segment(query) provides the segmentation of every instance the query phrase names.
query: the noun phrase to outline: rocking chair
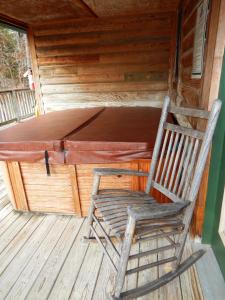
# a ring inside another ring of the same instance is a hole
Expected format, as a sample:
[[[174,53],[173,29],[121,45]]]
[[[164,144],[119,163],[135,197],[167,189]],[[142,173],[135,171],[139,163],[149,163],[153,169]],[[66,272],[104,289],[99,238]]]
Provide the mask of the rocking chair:
[[[116,280],[112,299],[133,299],[147,294],[169,282],[189,268],[204,254],[204,250],[199,250],[182,262],[182,256],[198,193],[201,180],[221,106],[221,100],[215,101],[210,112],[197,109],[170,106],[170,99],[166,96],[164,102],[149,173],[130,170],[99,168],[94,170],[94,182],[88,219],[89,225],[88,233],[85,239],[89,241],[95,239],[99,242],[111,265],[116,274]],[[111,190],[99,190],[100,177],[113,175],[140,176],[147,176],[147,183],[145,192],[115,189]],[[122,292],[125,277],[133,273],[164,264],[170,262],[172,266],[171,270],[157,279],[142,286]],[[167,116],[169,112],[190,117],[208,119],[205,132],[181,126],[168,123]],[[174,249],[175,255],[165,259],[159,260],[154,263],[144,265],[128,270],[128,261],[133,259],[167,251],[169,249]],[[164,238],[169,241],[169,245],[131,255],[131,249],[132,243],[147,240],[159,239]],[[149,194],[153,188],[170,198],[171,203],[160,204]],[[114,240],[118,239],[121,244],[121,251],[117,251]],[[100,217],[108,227],[106,231],[99,218]],[[178,235],[178,241],[174,241],[173,236]],[[98,219],[94,212],[98,211]],[[98,236],[101,231],[103,236]]]

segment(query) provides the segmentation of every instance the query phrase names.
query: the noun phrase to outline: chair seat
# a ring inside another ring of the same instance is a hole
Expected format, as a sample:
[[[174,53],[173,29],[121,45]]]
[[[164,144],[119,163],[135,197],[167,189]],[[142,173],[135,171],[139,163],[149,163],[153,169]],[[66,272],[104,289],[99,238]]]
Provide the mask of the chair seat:
[[[119,236],[123,235],[125,231],[127,223],[128,217],[128,208],[134,208],[142,207],[142,209],[151,210],[151,206],[153,208],[155,215],[156,207],[156,200],[144,192],[125,190],[100,190],[100,194],[93,196],[94,205],[98,211],[111,232],[112,235]],[[170,215],[166,219],[165,216],[161,217],[161,210],[159,209],[159,217],[156,221],[155,219],[147,220],[142,220],[138,221],[136,228],[136,235],[145,234],[149,232],[157,230],[161,230],[170,227],[179,227],[183,225],[181,219]],[[163,205],[158,204],[160,208]],[[171,203],[172,207],[174,205]]]

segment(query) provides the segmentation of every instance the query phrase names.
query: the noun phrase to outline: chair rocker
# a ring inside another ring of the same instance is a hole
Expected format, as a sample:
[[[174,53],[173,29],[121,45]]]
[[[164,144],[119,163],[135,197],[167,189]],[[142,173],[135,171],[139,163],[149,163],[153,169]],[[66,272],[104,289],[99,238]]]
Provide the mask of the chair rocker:
[[[177,107],[171,106],[169,96],[165,98],[149,173],[130,170],[99,168],[94,170],[94,180],[88,219],[89,225],[87,236],[83,238],[89,241],[95,239],[99,242],[111,265],[116,274],[115,286],[112,299],[133,299],[149,293],[168,283],[191,266],[204,254],[204,250],[199,250],[182,262],[182,256],[198,193],[204,169],[221,106],[221,100],[215,101],[210,112],[196,109]],[[147,176],[146,192],[115,189],[107,190],[99,189],[101,176],[111,176],[114,175]],[[125,276],[166,263],[171,263],[171,270],[157,279],[142,286],[122,292]],[[201,131],[168,123],[167,116],[169,112],[190,117],[207,119],[206,131]],[[128,269],[128,261],[153,254],[160,253],[173,249],[174,255],[168,258],[134,268]],[[170,243],[165,246],[131,255],[132,243],[164,238]],[[172,203],[160,204],[149,194],[153,188],[170,198]],[[121,252],[115,247],[114,237],[121,243]],[[106,227],[101,224],[99,216],[103,220]],[[99,218],[96,217],[97,210]],[[98,232],[102,233],[101,238]]]

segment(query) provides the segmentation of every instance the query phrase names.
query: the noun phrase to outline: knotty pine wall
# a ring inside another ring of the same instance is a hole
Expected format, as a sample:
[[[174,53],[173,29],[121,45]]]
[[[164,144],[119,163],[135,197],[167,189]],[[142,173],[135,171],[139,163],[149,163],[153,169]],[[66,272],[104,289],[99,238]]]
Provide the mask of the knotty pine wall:
[[[75,107],[123,105],[129,105],[159,106],[168,90],[168,83],[174,58],[174,41],[176,37],[174,33],[174,15],[168,14],[150,15],[146,16],[108,19],[97,19],[86,21],[69,20],[59,23],[43,24],[33,28],[33,39],[38,77],[40,81],[40,91],[45,111]]]

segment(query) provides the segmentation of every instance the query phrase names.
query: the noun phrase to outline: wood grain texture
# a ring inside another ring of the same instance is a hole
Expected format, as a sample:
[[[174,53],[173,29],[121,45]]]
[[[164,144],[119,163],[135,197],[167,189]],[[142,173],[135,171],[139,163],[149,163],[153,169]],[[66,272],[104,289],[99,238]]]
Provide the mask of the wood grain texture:
[[[34,0],[25,0],[17,2],[13,1],[14,0],[10,0],[6,2],[0,2],[0,9],[2,14],[9,17],[22,22],[29,24],[42,23],[43,21],[60,20],[64,20],[64,18],[69,18],[73,17],[77,18],[86,17],[91,17],[95,18],[96,16],[92,10],[80,0],[78,1],[71,1],[63,0],[57,3],[53,0],[48,1],[40,0],[38,2]]]
[[[109,0],[94,0],[63,0],[58,3],[53,0],[46,1],[42,0],[37,1],[33,0],[25,0],[17,2],[10,0],[9,1],[0,3],[1,14],[5,17],[28,24],[39,24],[65,20],[70,18],[83,19],[94,19],[98,17],[102,18],[103,17],[139,15],[149,13],[167,12],[172,12],[176,10],[180,0],[165,1],[167,0],[144,1],[136,0],[128,0],[113,2]]]
[[[134,10],[136,14],[140,13],[147,12],[155,13],[165,11],[175,11],[180,1],[176,0],[169,1],[163,0],[148,1],[132,0],[125,0],[120,2],[115,2],[108,0],[84,0],[84,1],[99,17],[121,15],[121,16],[126,15],[133,14]]]
[[[69,165],[68,167],[69,169],[71,181],[72,192],[74,201],[75,201],[75,210],[80,217],[81,215],[81,208],[79,192],[77,191],[79,191],[78,187],[77,178],[76,166]]]
[[[143,99],[134,96],[130,93],[140,93],[145,92],[145,105],[155,106],[154,97],[162,104],[163,96],[168,90],[169,70],[172,66],[171,55],[174,51],[175,40],[173,19],[175,14],[162,12],[158,14],[144,15],[140,18],[132,16],[128,19],[114,18],[89,19],[89,21],[70,19],[64,22],[56,22],[34,26],[34,32],[35,48],[39,70],[42,98],[46,111],[65,108],[69,105],[69,107],[88,106],[95,106],[97,101],[100,105],[108,105],[110,100],[112,105],[141,105]],[[114,96],[115,92],[118,96],[119,102]],[[125,97],[120,93],[127,93]],[[67,94],[71,95],[69,100]]]
[[[127,169],[131,168],[131,163],[122,163],[120,164],[81,164],[76,166],[79,190],[80,197],[82,214],[83,216],[87,215],[88,210],[90,202],[90,198],[92,187],[93,180],[93,176],[92,169],[101,167],[120,168]],[[119,188],[132,189],[133,183],[133,177],[125,176],[118,177],[112,176],[107,176],[109,177],[104,177],[101,182],[100,188]]]
[[[211,73],[209,57],[212,56],[212,49],[214,48],[215,38],[214,36],[216,29],[216,25],[210,25],[212,22],[212,17],[216,19],[217,12],[215,11],[219,10],[219,1],[212,1],[214,8],[210,5],[210,13],[207,21],[206,46],[204,60],[204,72],[202,78],[192,78],[191,74],[192,70],[193,53],[195,30],[195,25],[198,6],[200,2],[199,0],[189,1],[191,0],[184,0],[182,6],[182,12],[181,31],[179,55],[179,60],[178,64],[179,68],[178,73],[178,77],[175,81],[176,91],[176,103],[189,107],[203,108],[208,110],[208,106],[203,104],[206,99],[205,94],[209,89],[209,78],[211,77]],[[192,233],[195,234],[201,235],[204,215],[204,204],[206,200],[207,182],[206,171],[203,176],[202,183],[200,190],[201,199],[197,201],[192,224]],[[192,127],[200,129],[205,129],[205,126],[199,127],[195,118],[189,118],[185,120],[191,123]],[[211,30],[214,33],[210,33]]]
[[[35,47],[34,36],[33,32],[31,28],[29,28],[28,31],[27,35],[28,39],[28,43],[30,52],[32,66],[32,70],[33,78],[35,86],[35,96],[36,104],[40,113],[43,113],[44,109],[42,100],[41,95],[42,97],[41,91],[41,87],[39,77],[39,72],[37,60],[36,51]]]
[[[14,193],[11,182],[10,175],[8,168],[7,162],[5,162],[1,161],[0,164],[1,169],[3,174],[3,178],[7,191],[9,197],[13,207],[16,209],[17,207],[16,201]]]
[[[26,193],[29,206],[31,211],[48,212],[54,212],[68,214],[76,214],[80,215],[79,202],[78,196],[76,192],[75,177],[75,173],[74,166],[58,165],[50,165],[51,172],[51,176],[47,176],[46,172],[45,165],[36,163],[32,164],[26,163],[20,163],[21,173],[22,179]]]
[[[179,101],[183,106],[184,104],[194,107],[198,107],[200,103],[200,99],[201,85],[202,79],[192,79],[192,64],[193,58],[194,38],[196,18],[196,14],[199,2],[199,0],[189,1],[191,0],[185,0],[182,7],[183,11],[181,38],[179,56],[180,56],[179,67],[178,93]],[[195,121],[193,121],[193,125],[196,125]]]
[[[5,248],[0,255],[0,290],[1,298],[7,298],[7,295],[10,291],[10,297],[32,299],[68,299],[72,293],[75,298],[81,299],[86,297],[86,299],[101,300],[107,299],[108,292],[112,292],[113,282],[113,275],[110,271],[105,257],[102,261],[99,257],[101,256],[99,247],[94,243],[83,243],[82,238],[85,234],[87,230],[86,223],[83,219],[67,216],[63,217],[49,215],[45,216],[41,215],[34,215],[28,220],[27,215],[23,214],[19,217],[12,219],[7,217],[11,215],[18,216],[19,214],[12,211],[12,206],[10,205],[9,215],[5,218],[5,210],[1,207],[0,214],[0,220],[4,220],[4,226],[1,221],[0,235],[7,228],[7,232],[1,240],[5,240],[4,244]],[[200,284],[197,269],[195,266],[180,276],[181,285],[177,285],[172,282],[163,290],[153,292],[150,296],[152,300],[169,299],[171,294],[176,300],[176,295],[181,293],[185,300],[203,299],[201,288],[204,292],[207,287]],[[158,267],[154,267],[128,276],[125,283],[125,290],[139,286],[157,278],[158,271]],[[129,262],[129,267],[132,268],[148,263],[157,262],[157,253],[151,256],[134,259]],[[142,244],[139,250],[139,244],[132,246],[132,254],[143,252],[157,247],[155,241],[149,241]],[[192,253],[190,239],[185,252],[185,258]],[[149,300],[149,295],[139,298],[142,300]],[[11,239],[4,239],[10,234]],[[3,200],[0,197],[0,207]],[[161,246],[167,245],[165,241]],[[20,228],[19,233],[17,228]]]
[[[84,216],[88,216],[88,210],[90,203],[90,194],[92,189],[93,179],[92,168],[112,168],[129,169],[141,172],[149,172],[150,160],[140,160],[126,163],[112,164],[83,164],[74,166],[72,165],[51,165],[51,176],[46,175],[45,165],[41,164],[20,163],[20,172],[19,176],[21,177],[20,188],[22,184],[24,190],[22,194],[17,194],[15,200],[15,204],[18,210],[26,210],[27,208],[21,205],[21,197],[25,194],[30,211],[45,212],[54,212],[64,214],[75,214]],[[139,191],[144,191],[146,187],[147,181],[147,177],[127,176],[107,176],[102,179],[100,188],[117,188]],[[197,201],[192,224],[193,233],[198,232],[202,221],[202,202]],[[154,198],[161,203],[167,203],[171,201],[159,191],[153,188],[151,192]],[[10,183],[13,189],[17,189],[18,181],[11,166],[9,169]]]
[[[209,110],[211,107],[212,103],[218,96],[220,77],[222,66],[222,62],[224,51],[225,32],[222,19],[224,19],[225,11],[224,1],[219,0],[210,2],[207,26],[206,37],[204,63],[204,72],[202,78],[198,79],[191,78],[194,38],[195,28],[196,12],[199,2],[198,0],[194,1],[186,0],[183,3],[183,15],[181,35],[181,42],[179,54],[180,55],[179,68],[179,77],[177,81],[177,103],[181,103],[186,106],[199,107]],[[209,163],[209,158],[208,160],[203,177],[198,199],[196,211],[194,213],[192,228],[192,232],[201,236],[207,191]],[[191,121],[192,126],[201,130],[205,129],[205,122],[203,121],[196,122],[196,120],[188,118],[190,123]]]
[[[24,183],[22,179],[20,164],[17,162],[7,162],[9,175],[16,203],[16,206],[18,210],[22,210],[27,211],[30,209],[27,200],[27,195],[26,195]]]

